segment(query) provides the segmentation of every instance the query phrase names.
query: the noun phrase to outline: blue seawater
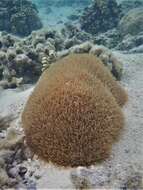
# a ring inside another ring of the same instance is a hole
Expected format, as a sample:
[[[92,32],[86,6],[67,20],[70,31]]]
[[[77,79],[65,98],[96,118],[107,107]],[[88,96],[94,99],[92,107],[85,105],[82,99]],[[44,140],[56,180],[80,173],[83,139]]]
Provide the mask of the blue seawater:
[[[56,29],[61,28],[64,24],[64,23],[73,21],[78,20],[83,9],[89,5],[91,5],[90,4],[92,0],[47,0],[32,0],[32,2],[36,4],[39,11],[39,15],[42,21],[44,26],[54,27]]]

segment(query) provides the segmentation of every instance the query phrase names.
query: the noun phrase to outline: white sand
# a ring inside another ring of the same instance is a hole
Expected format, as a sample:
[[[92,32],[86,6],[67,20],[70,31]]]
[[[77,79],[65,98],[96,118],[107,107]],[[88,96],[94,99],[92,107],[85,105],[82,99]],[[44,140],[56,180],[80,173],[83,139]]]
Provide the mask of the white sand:
[[[111,159],[99,166],[94,166],[90,169],[83,169],[79,175],[76,170],[73,171],[73,174],[77,176],[77,182],[81,176],[87,178],[92,187],[102,187],[115,189],[116,188],[121,188],[126,182],[129,177],[134,176],[138,174],[143,176],[143,54],[135,54],[125,55],[116,52],[116,54],[121,61],[123,62],[124,66],[124,75],[122,81],[122,85],[127,89],[129,96],[129,100],[127,104],[124,109],[126,120],[126,124],[125,128],[124,133],[121,139],[113,148]],[[56,189],[73,188],[72,181],[71,183],[70,176],[71,170],[65,170],[61,169],[59,170],[50,165],[46,165],[39,161],[35,160],[23,163],[31,170],[35,170],[35,174],[37,171],[41,177],[37,182],[37,187],[41,189],[44,188],[49,189],[53,188]],[[6,90],[0,93],[0,113],[4,115],[7,113],[19,113],[23,107],[25,102],[32,90],[32,88],[22,92],[17,92],[17,90]]]

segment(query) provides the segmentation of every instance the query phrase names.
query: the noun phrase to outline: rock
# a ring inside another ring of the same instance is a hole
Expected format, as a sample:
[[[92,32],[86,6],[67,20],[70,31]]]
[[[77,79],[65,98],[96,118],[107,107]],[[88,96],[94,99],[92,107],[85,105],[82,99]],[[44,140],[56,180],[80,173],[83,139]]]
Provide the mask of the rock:
[[[17,178],[19,175],[19,168],[17,167],[13,167],[9,169],[8,172],[8,176],[12,178]]]
[[[139,34],[142,30],[143,32],[143,7],[141,8],[136,8],[129,11],[121,20],[118,26],[118,28],[122,36],[124,36],[128,34],[135,35]]]

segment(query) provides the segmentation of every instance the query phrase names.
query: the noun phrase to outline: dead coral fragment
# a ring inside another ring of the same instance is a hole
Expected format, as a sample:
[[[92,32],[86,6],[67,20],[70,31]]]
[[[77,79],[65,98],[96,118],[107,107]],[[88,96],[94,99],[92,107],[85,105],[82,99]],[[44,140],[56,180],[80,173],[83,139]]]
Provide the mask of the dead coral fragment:
[[[112,145],[117,139],[124,124],[124,118],[121,110],[111,93],[102,83],[99,79],[94,76],[94,89],[92,84],[79,79],[80,76],[84,77],[84,73],[81,69],[80,75],[76,72],[73,76],[69,68],[66,74],[62,73],[60,69],[63,65],[58,62],[43,73],[34,91],[28,101],[22,116],[22,121],[26,136],[27,143],[33,152],[37,154],[42,159],[60,166],[70,167],[83,166],[88,166],[100,161],[105,160],[109,156]],[[66,59],[70,65],[73,65],[69,62],[72,61],[71,57]],[[78,56],[73,60],[77,63],[79,62]]]

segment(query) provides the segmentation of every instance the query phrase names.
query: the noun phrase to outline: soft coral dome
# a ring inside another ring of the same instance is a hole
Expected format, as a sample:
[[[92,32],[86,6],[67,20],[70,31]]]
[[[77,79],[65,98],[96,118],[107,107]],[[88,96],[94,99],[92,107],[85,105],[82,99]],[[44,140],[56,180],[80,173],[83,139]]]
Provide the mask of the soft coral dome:
[[[115,79],[112,75],[108,69],[96,56],[89,54],[72,54],[57,62],[59,63],[57,64],[55,64],[52,68],[50,72],[51,72],[51,74],[53,69],[53,74],[55,78],[55,74],[54,73],[58,72],[58,75],[56,76],[63,75],[64,73],[64,77],[70,77],[74,75],[76,77],[80,74],[84,75],[88,73],[89,79],[84,82],[89,82],[92,77],[92,80],[95,76],[95,81],[97,77],[101,82],[102,82],[104,86],[108,88],[108,89],[112,94],[116,100],[118,104],[122,107],[127,102],[128,98],[126,91],[122,88],[120,84]],[[91,83],[94,83],[94,79],[93,82]]]
[[[94,80],[94,85],[89,84],[93,82],[84,81],[84,76],[87,81],[89,74],[84,73],[84,71],[76,72],[72,75],[71,68],[65,72],[61,72],[63,65],[63,71],[65,67],[62,62],[58,62],[46,70],[42,75],[35,89],[29,99],[25,107],[22,117],[22,121],[26,136],[27,143],[33,152],[39,156],[42,159],[48,162],[51,162],[59,166],[71,167],[82,166],[88,166],[100,161],[105,160],[110,154],[112,145],[118,138],[124,123],[124,118],[121,110],[112,94],[97,77],[92,78],[89,80]]]

